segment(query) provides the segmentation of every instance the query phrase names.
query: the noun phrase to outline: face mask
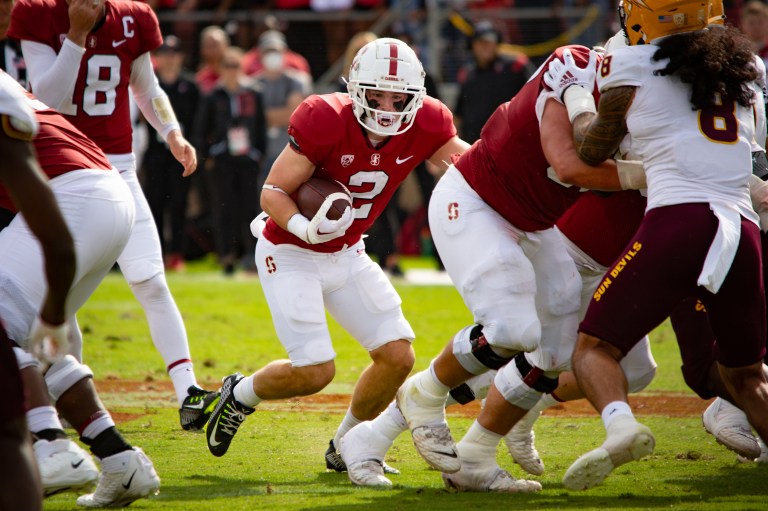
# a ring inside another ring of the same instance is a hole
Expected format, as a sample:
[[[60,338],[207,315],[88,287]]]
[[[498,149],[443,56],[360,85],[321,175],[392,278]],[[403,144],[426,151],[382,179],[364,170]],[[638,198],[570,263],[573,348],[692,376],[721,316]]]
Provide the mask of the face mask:
[[[270,71],[274,71],[282,69],[283,65],[283,56],[281,53],[272,51],[273,52],[269,52],[262,57],[262,63],[265,69]]]

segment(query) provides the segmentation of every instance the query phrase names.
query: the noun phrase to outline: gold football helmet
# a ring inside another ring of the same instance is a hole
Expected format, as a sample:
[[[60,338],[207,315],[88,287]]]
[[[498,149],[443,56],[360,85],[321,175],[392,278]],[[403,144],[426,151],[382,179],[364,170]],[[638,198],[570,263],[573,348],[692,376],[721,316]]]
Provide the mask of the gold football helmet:
[[[713,24],[722,25],[725,23],[726,16],[725,16],[723,0],[711,0],[710,4],[709,17],[709,24]]]
[[[711,0],[621,0],[619,7],[621,23],[630,45],[648,44],[660,37],[703,29],[708,25],[711,13],[710,8]],[[714,0],[719,1],[722,9],[722,0]]]

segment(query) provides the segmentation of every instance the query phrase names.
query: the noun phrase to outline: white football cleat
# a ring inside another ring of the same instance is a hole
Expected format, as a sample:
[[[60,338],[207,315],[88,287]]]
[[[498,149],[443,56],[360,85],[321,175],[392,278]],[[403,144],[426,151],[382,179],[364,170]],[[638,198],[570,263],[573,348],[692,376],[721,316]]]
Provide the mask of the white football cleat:
[[[768,448],[765,443],[762,439],[758,439],[758,443],[761,449],[761,453],[759,457],[755,459],[750,458],[746,458],[742,456],[738,456],[737,460],[742,463],[746,463],[755,462],[761,464],[768,464]]]
[[[632,416],[622,416],[613,420],[607,430],[607,437],[602,446],[579,457],[568,469],[563,479],[564,486],[571,490],[586,490],[599,484],[616,468],[631,461],[636,461],[652,453],[655,446],[655,439],[649,428],[638,423]]]
[[[398,390],[396,398],[397,405],[408,424],[416,450],[431,467],[442,472],[449,473],[457,472],[461,468],[461,464],[455,442],[452,436],[445,417],[445,405],[431,406],[423,404],[424,399],[419,400],[419,392],[414,382],[414,378],[410,377]]]
[[[531,493],[540,491],[542,487],[538,481],[518,480],[494,463],[490,465],[471,469],[468,465],[463,465],[460,471],[450,474],[442,473],[443,482],[447,488],[453,488],[459,491],[513,493]]]
[[[66,491],[78,491],[83,492],[92,489],[99,477],[99,471],[89,454],[70,439],[59,439],[51,441],[40,439],[33,444],[34,451],[40,474],[45,496],[47,496]]]
[[[751,426],[744,412],[723,398],[716,398],[705,411],[702,416],[702,422],[706,431],[713,435],[717,442],[741,456],[750,460],[758,458],[761,454],[761,449],[757,438],[753,435]]]
[[[142,450],[135,447],[131,450],[126,451],[101,459],[102,473],[94,493],[81,496],[76,500],[79,506],[91,508],[112,507],[120,507],[127,506],[136,500],[159,492],[160,480],[154,468],[152,463]]]
[[[340,455],[346,466],[347,473],[351,482],[360,486],[381,487],[386,488],[392,486],[392,482],[384,475],[384,466],[383,459],[393,442],[374,430],[370,421],[365,421],[352,428],[342,437]]]
[[[535,435],[533,431],[533,425],[540,415],[541,411],[528,411],[513,427],[508,434],[503,437],[509,452],[515,462],[521,466],[521,468],[530,474],[539,476],[543,474],[545,469],[544,465],[535,446]]]

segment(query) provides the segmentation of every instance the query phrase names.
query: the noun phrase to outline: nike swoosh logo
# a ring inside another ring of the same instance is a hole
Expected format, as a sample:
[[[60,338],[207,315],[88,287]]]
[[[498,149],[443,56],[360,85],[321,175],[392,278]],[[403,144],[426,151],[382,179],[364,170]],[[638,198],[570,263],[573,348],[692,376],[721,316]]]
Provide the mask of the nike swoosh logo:
[[[402,159],[399,157],[397,157],[395,161],[397,165],[404,163],[414,157],[412,155]]]
[[[185,408],[192,409],[203,409],[204,405],[204,403],[205,402],[201,401],[196,404],[189,404],[184,406]]]
[[[135,469],[128,481],[127,484],[125,483],[122,485],[125,490],[126,488],[126,490],[130,488],[132,481],[137,471]]]
[[[458,454],[454,451],[449,452],[439,451],[434,451],[434,450],[430,452],[452,458],[458,458]]]
[[[114,41],[112,42],[113,48],[115,48],[121,45],[127,41],[128,40],[124,39],[119,41]]]
[[[73,462],[71,462],[71,467],[75,469],[79,467],[84,461],[84,458],[81,458],[77,463]]]

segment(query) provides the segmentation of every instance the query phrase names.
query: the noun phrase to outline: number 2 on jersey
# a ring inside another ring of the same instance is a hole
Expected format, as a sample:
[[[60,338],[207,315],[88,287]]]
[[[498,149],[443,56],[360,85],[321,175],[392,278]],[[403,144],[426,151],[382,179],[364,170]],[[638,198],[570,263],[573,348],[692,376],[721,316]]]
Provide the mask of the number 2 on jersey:
[[[384,171],[360,171],[350,176],[349,181],[349,185],[354,186],[362,186],[368,184],[374,184],[371,190],[363,192],[351,192],[353,199],[372,200],[383,191],[388,181],[389,177]],[[372,208],[372,203],[368,203],[362,205],[354,210],[355,214],[355,219],[363,219],[368,217]]]
[[[81,103],[83,111],[90,116],[104,116],[111,115],[115,109],[116,89],[120,80],[120,74],[121,60],[115,55],[91,55],[86,64],[87,68],[85,88],[82,93],[82,99]],[[65,115],[75,116],[78,112],[74,97],[61,106],[60,112]]]

